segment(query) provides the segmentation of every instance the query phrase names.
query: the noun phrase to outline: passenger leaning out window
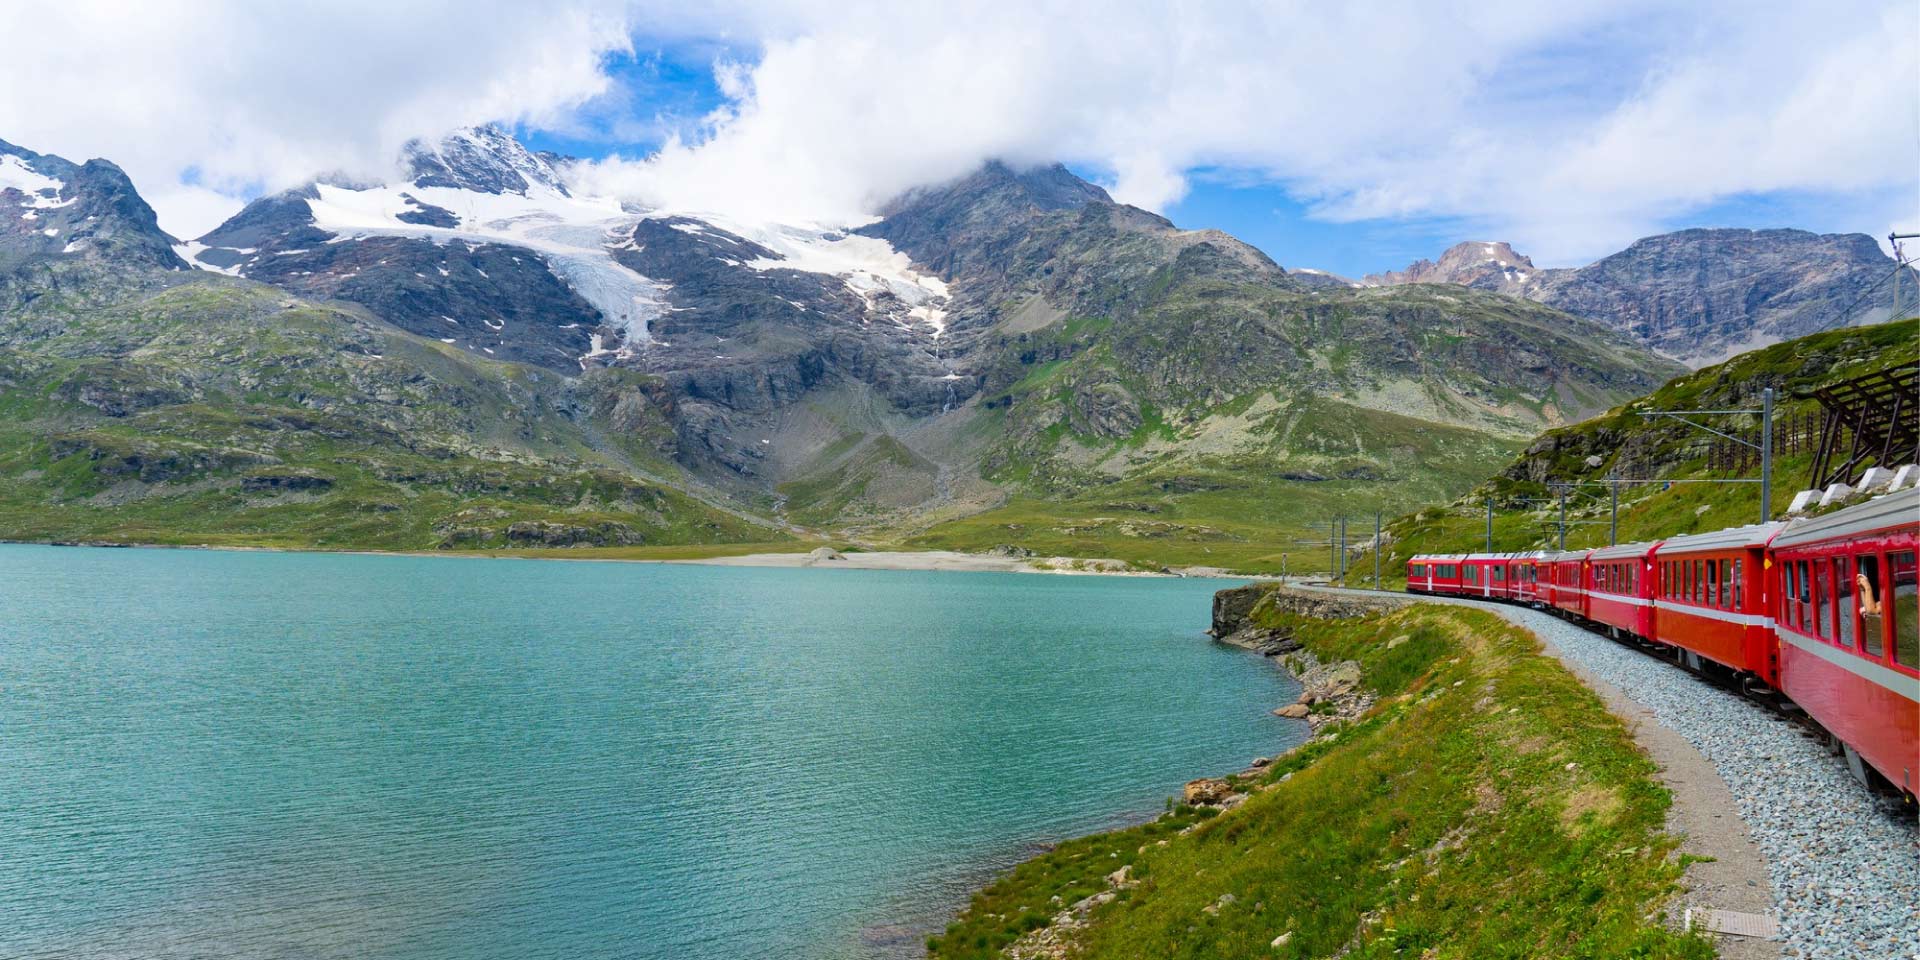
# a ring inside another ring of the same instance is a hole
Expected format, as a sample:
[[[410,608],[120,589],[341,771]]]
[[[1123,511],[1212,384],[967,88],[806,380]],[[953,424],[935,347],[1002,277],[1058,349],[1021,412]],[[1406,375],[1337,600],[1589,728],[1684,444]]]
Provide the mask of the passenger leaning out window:
[[[1858,558],[1855,569],[1854,585],[1857,593],[1859,611],[1861,618],[1861,649],[1872,656],[1880,656],[1883,648],[1883,604],[1881,596],[1882,585],[1878,558],[1873,556],[1863,556]]]

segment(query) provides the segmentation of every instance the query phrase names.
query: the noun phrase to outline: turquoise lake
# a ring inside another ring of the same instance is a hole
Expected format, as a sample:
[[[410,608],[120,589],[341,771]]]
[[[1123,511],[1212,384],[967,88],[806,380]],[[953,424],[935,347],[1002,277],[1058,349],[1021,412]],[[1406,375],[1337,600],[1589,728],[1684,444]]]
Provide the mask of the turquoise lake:
[[[1295,695],[1294,682],[1259,657],[1213,644],[1203,634],[1218,581],[17,546],[0,545],[0,956],[12,958],[858,958],[911,956],[980,883],[1048,842],[1153,816],[1187,779],[1226,772],[1299,741],[1304,728],[1267,712]]]

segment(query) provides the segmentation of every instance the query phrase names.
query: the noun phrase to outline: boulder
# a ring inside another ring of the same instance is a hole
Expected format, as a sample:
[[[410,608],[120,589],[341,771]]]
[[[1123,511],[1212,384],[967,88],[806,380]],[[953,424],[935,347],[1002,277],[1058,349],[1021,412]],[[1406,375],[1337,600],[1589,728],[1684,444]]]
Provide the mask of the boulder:
[[[808,566],[822,562],[843,561],[847,558],[838,551],[830,547],[822,546],[810,551],[807,558]]]
[[[1278,708],[1273,711],[1274,715],[1284,718],[1295,719],[1305,719],[1309,713],[1309,707],[1302,703],[1295,703]]]
[[[1220,804],[1233,794],[1232,786],[1225,779],[1213,778],[1201,778],[1189,782],[1184,786],[1182,800],[1184,804],[1191,806],[1212,806]]]

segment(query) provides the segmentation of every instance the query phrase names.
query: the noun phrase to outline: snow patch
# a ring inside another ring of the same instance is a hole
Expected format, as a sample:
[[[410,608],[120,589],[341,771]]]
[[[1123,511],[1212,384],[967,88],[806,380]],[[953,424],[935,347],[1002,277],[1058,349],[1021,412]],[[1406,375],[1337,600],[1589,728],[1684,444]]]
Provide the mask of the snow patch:
[[[609,233],[628,231],[639,218],[626,212],[616,200],[567,196],[536,182],[526,194],[490,194],[454,188],[399,184],[360,190],[318,184],[318,199],[308,201],[318,228],[345,235],[396,235],[467,244],[471,251],[476,241],[512,245],[540,255],[556,275],[601,313],[607,325],[621,333],[617,347],[596,346],[595,350],[626,357],[650,342],[649,322],[665,311],[664,287],[615,261],[606,245]],[[408,224],[397,217],[413,207],[401,193],[453,213],[459,225],[447,228]]]
[[[240,264],[237,263],[230,267],[222,267],[197,259],[200,252],[213,248],[197,241],[189,241],[172,245],[173,251],[195,269],[221,273],[231,276],[240,276]]]
[[[0,190],[15,189],[26,195],[25,207],[43,209],[64,207],[77,201],[78,197],[62,199],[58,196],[64,189],[64,182],[31,169],[23,158],[12,154],[0,154]],[[54,197],[43,196],[47,192],[53,192]]]
[[[778,223],[752,224],[709,213],[692,211],[655,211],[649,217],[679,216],[713,226],[773,252],[777,257],[762,257],[737,264],[756,271],[793,270],[836,276],[868,305],[869,314],[876,312],[880,294],[887,293],[905,305],[913,326],[926,325],[937,340],[944,332],[950,293],[944,280],[916,269],[907,255],[894,249],[887,241],[849,232],[862,224]],[[689,222],[669,225],[686,233],[713,236],[706,230]]]

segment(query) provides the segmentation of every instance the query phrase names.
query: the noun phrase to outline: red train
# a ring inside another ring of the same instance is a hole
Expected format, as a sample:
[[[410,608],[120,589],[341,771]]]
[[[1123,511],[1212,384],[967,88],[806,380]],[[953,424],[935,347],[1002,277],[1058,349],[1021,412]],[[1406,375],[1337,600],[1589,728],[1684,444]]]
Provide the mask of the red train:
[[[1520,602],[1598,627],[1616,638],[1649,644],[1694,670],[1731,679],[1752,693],[1800,708],[1841,746],[1855,775],[1866,782],[1882,781],[1913,799],[1920,786],[1920,509],[1920,488],[1911,487],[1822,516],[1591,550],[1553,553],[1421,555],[1408,560],[1409,592]]]

